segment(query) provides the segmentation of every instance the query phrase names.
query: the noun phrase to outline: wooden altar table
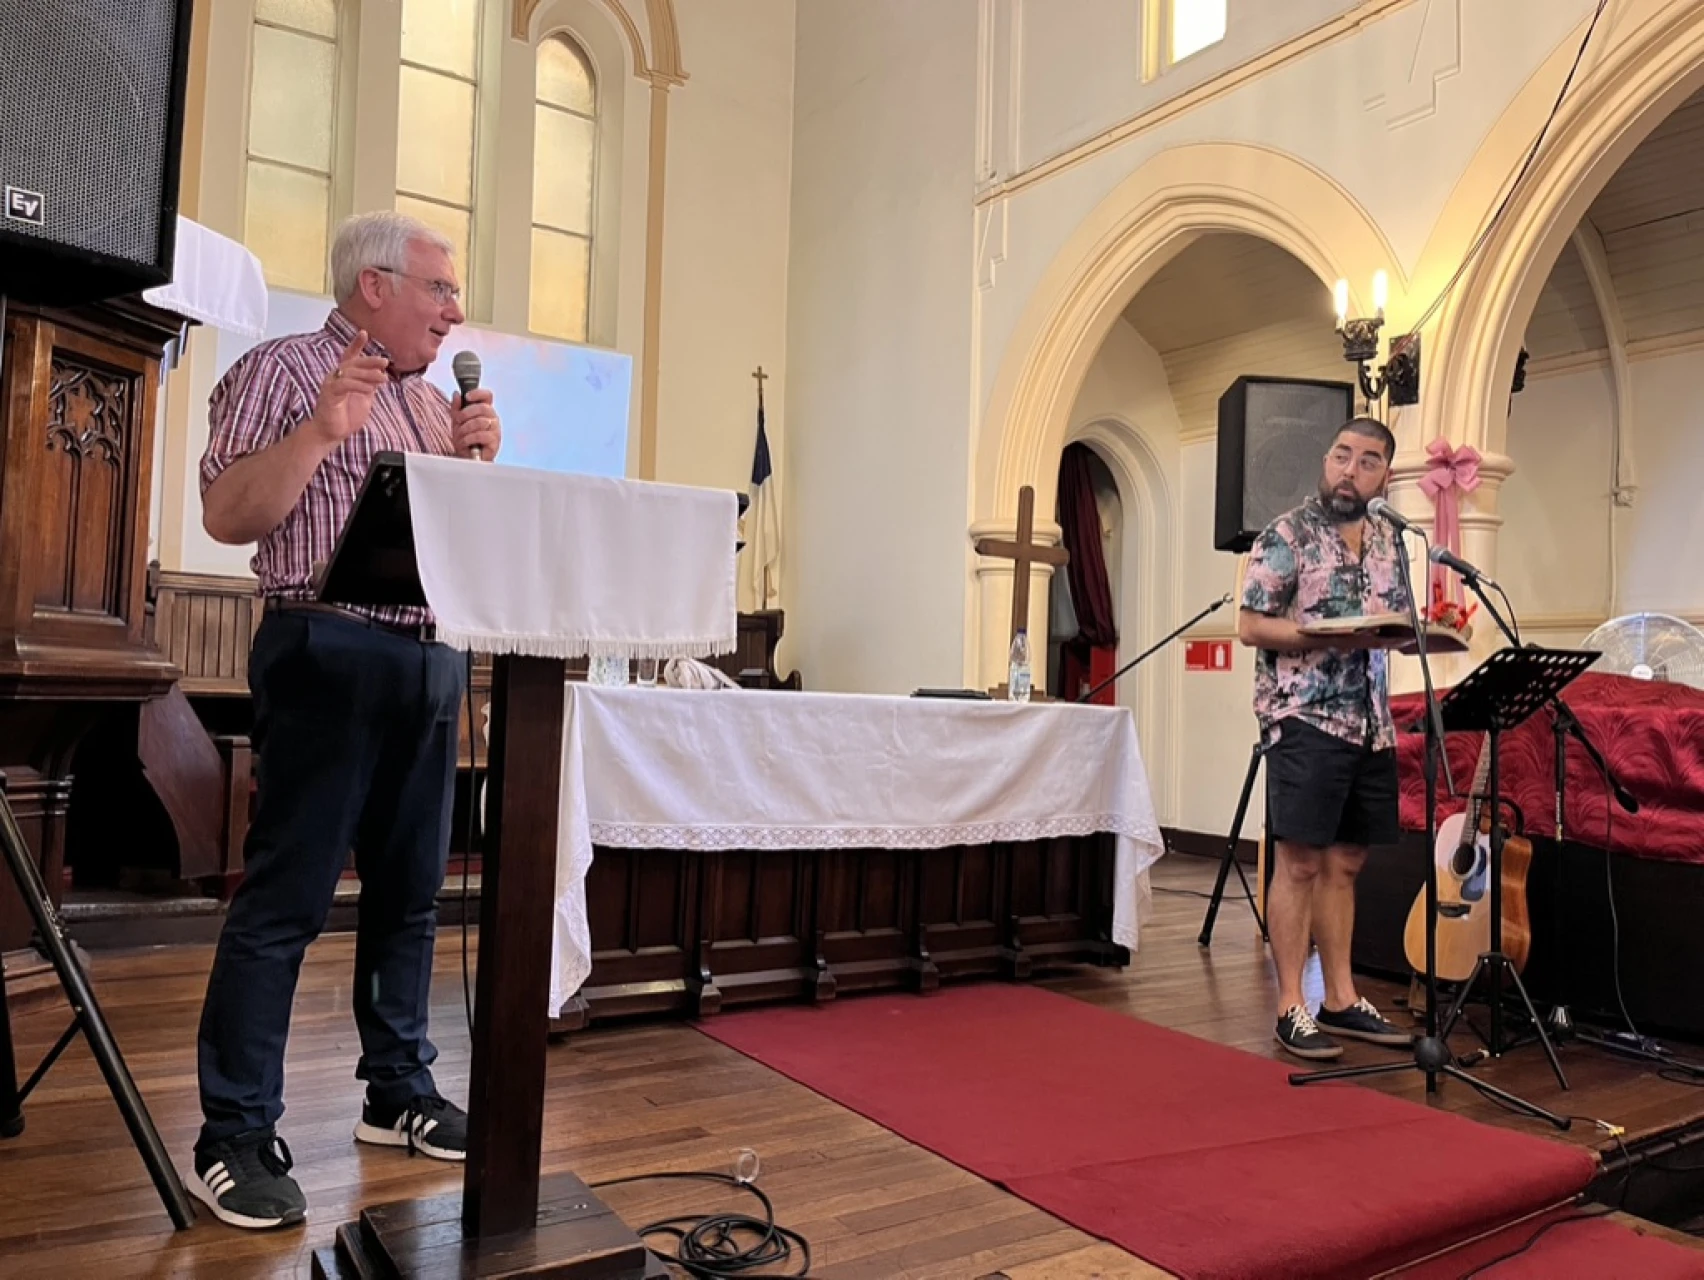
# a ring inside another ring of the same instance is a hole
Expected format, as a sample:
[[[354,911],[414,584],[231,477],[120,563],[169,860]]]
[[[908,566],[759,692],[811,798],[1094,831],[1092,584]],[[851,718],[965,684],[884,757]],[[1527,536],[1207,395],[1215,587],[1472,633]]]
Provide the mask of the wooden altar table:
[[[552,1010],[556,1030],[572,1030],[596,1018],[642,1013],[712,1014],[727,1003],[832,999],[838,992],[898,987],[929,990],[945,978],[980,975],[1026,978],[1036,965],[1127,963],[1149,904],[1147,871],[1163,850],[1131,713],[1121,708],[759,691],[694,691],[572,684],[567,687]]]

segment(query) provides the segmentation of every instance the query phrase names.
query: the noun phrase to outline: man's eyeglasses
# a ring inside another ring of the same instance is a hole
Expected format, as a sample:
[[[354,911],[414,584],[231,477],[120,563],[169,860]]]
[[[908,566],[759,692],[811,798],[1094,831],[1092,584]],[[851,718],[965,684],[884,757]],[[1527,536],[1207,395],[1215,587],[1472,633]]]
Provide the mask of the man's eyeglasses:
[[[386,267],[375,267],[376,270],[422,283],[440,306],[448,305],[451,301],[460,302],[462,289],[446,281],[414,275],[397,269]]]
[[[1336,452],[1328,455],[1328,460],[1337,466],[1346,469],[1352,466],[1363,474],[1370,476],[1379,474],[1387,469],[1388,463],[1381,456],[1370,454],[1363,454],[1358,457],[1344,452]]]

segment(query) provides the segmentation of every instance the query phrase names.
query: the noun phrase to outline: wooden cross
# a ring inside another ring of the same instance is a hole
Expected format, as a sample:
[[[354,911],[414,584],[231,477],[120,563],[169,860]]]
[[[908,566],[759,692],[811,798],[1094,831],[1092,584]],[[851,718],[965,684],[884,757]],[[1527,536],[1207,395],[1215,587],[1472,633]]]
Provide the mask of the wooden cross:
[[[1009,643],[1020,628],[1026,628],[1028,624],[1031,564],[1042,563],[1058,568],[1068,563],[1070,554],[1062,547],[1051,547],[1032,542],[1034,518],[1034,490],[1027,485],[1020,488],[1017,527],[1014,541],[983,538],[977,541],[974,548],[980,555],[1014,560],[1013,610]],[[1032,654],[1036,651],[1037,638],[1031,637]],[[1039,643],[1046,644],[1044,636],[1039,638]]]

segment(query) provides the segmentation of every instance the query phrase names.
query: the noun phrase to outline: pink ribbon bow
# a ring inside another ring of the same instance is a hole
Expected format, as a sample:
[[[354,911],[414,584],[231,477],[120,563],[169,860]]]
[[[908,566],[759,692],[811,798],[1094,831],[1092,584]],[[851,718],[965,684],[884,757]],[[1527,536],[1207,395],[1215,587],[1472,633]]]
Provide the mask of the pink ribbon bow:
[[[1440,438],[1428,444],[1426,469],[1419,480],[1419,487],[1432,498],[1435,508],[1435,536],[1437,544],[1457,555],[1461,554],[1459,512],[1460,494],[1474,491],[1480,485],[1479,468],[1482,456],[1470,445],[1456,446]],[[1430,570],[1431,594],[1435,600],[1441,596],[1459,603],[1464,602],[1460,583],[1442,567],[1434,564]]]

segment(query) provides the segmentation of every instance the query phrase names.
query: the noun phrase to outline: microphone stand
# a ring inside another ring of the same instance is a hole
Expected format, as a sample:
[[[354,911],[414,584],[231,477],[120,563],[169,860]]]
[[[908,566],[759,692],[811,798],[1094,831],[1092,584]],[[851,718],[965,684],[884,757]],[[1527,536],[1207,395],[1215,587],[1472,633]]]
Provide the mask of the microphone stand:
[[[1441,1074],[1466,1083],[1480,1093],[1522,1113],[1545,1120],[1565,1131],[1571,1124],[1570,1119],[1552,1114],[1493,1086],[1457,1066],[1445,1041],[1439,1035],[1436,960],[1438,877],[1436,859],[1432,856],[1437,834],[1437,782],[1439,759],[1445,756],[1445,738],[1440,707],[1430,669],[1427,639],[1417,605],[1402,524],[1395,525],[1409,614],[1422,673],[1427,712],[1424,770],[1426,789],[1427,867],[1426,890],[1426,976],[1427,998],[1424,1033],[1411,1043],[1414,1060],[1291,1074],[1288,1081],[1294,1085],[1383,1074],[1414,1068],[1424,1073],[1427,1094],[1437,1093],[1437,1076]]]
[[[1232,598],[1231,593],[1227,593],[1181,625],[1168,635],[1138,655],[1100,683],[1074,700],[1080,703],[1086,703],[1141,662],[1182,634],[1201,620],[1230,602]]]

